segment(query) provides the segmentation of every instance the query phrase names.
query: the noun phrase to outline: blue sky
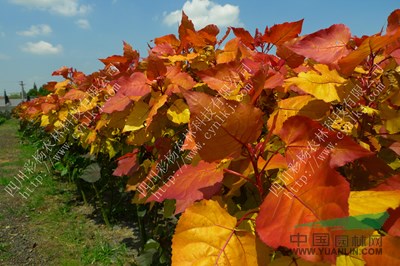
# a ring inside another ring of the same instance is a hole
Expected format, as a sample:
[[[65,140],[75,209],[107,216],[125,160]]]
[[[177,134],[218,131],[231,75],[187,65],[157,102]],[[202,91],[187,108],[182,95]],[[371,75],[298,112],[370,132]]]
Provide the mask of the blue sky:
[[[6,89],[10,93],[19,91],[19,81],[25,81],[27,90],[32,88],[34,81],[39,86],[51,80],[58,80],[50,74],[62,66],[70,66],[88,74],[101,68],[103,64],[96,59],[122,53],[122,41],[126,41],[139,51],[143,57],[147,56],[147,44],[156,37],[177,32],[180,10],[184,9],[199,28],[207,22],[217,24],[224,31],[226,26],[243,26],[252,33],[257,28],[263,31],[266,25],[270,26],[287,21],[294,21],[304,18],[303,33],[310,33],[337,23],[343,23],[349,26],[353,35],[374,34],[384,27],[388,16],[394,10],[400,7],[399,1],[341,0],[336,1],[308,0],[300,1],[296,0],[266,1],[210,0],[167,1],[161,0],[4,0],[0,0],[0,90]]]

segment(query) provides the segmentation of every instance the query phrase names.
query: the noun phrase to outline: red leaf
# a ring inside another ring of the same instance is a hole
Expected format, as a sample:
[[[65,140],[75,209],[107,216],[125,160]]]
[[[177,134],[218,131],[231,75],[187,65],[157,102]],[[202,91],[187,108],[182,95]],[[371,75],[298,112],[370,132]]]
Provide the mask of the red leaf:
[[[328,227],[307,226],[299,227],[296,225],[349,216],[348,215],[348,199],[350,192],[349,184],[343,177],[329,166],[328,160],[326,160],[317,167],[312,167],[310,161],[301,165],[297,173],[292,175],[291,170],[285,171],[293,176],[293,182],[287,185],[288,189],[295,195],[292,198],[280,192],[277,196],[272,193],[268,194],[261,206],[259,214],[256,220],[256,230],[262,241],[274,248],[281,246],[295,249],[299,247],[299,242],[296,242],[295,237],[306,238],[308,242],[301,242],[301,248],[313,248],[313,235],[318,234],[329,235],[329,239],[335,239],[334,236],[342,234],[341,230],[333,230]],[[330,254],[318,253],[314,255],[309,254],[299,255],[303,258],[312,261],[318,261],[323,260],[335,263],[335,255]],[[334,244],[332,240],[326,248],[334,249]]]
[[[363,255],[363,259],[365,260],[367,266],[368,265],[400,265],[400,254],[399,250],[400,244],[400,237],[396,237],[388,235],[381,238],[383,239],[380,240],[382,244],[381,248],[382,252],[382,255],[373,254]],[[372,248],[375,250],[378,248],[375,244]]]
[[[400,190],[400,174],[398,174],[386,179],[385,181],[376,187],[370,190],[379,191],[385,191]]]
[[[396,33],[399,30],[400,26],[400,9],[397,9],[391,13],[388,18],[388,23],[386,31],[387,35],[392,35]]]
[[[146,77],[143,73],[139,72],[134,72],[131,76],[127,77],[125,76],[121,77],[114,82],[114,84],[117,84],[120,88],[117,93],[117,95],[132,96],[142,96],[146,95],[151,92],[151,90]]]
[[[350,52],[347,48],[347,43],[349,42],[351,35],[350,31],[346,25],[340,24],[335,24],[328,28],[320,30],[301,39],[288,47],[290,49],[296,53],[303,56],[314,59],[318,62],[325,64],[336,64],[339,59],[347,55]]]
[[[132,174],[138,170],[140,165],[139,164],[137,160],[137,154],[140,150],[136,149],[131,153],[128,153],[121,157],[117,159],[118,161],[118,165],[116,169],[114,170],[113,175],[116,176],[121,176],[128,175],[128,176]]]
[[[194,26],[192,22],[185,13],[186,12],[182,11],[182,16],[181,23],[178,29],[180,42],[180,46],[178,51],[180,51],[184,49],[187,50],[189,47],[190,42],[187,40],[188,34],[188,30],[195,32],[195,30]]]
[[[163,60],[155,56],[151,56],[148,58],[147,73],[146,71],[147,78],[151,81],[155,80],[160,77],[164,76],[166,74],[167,70],[166,66],[164,64]]]
[[[393,142],[388,148],[392,150],[398,155],[400,156],[400,142]],[[399,51],[400,53],[400,50]]]
[[[42,102],[41,107],[43,114],[46,114],[44,115],[48,114],[51,110],[55,110],[57,106],[55,104],[49,103],[43,103]]]
[[[57,70],[52,73],[53,76],[60,76],[60,75],[64,77],[66,79],[68,78],[68,74],[72,72],[72,68],[69,68],[65,66],[61,67],[61,68]]]
[[[318,144],[319,140],[316,134],[322,134],[321,131],[327,135],[323,137],[324,142],[319,144],[320,145],[319,149],[325,150],[324,157],[330,156],[329,163],[330,167],[334,168],[342,166],[347,163],[363,157],[373,155],[373,153],[360,146],[351,139],[340,132],[329,131],[328,129],[324,128],[318,123],[306,117],[298,116],[294,116],[287,119],[278,135],[287,145],[286,158],[290,161],[294,161],[299,160],[297,155],[308,150],[309,143],[313,141]]]
[[[253,50],[255,49],[254,44],[254,39],[248,31],[242,28],[236,28],[232,27],[232,29],[236,37],[240,38],[240,39],[244,45],[245,45],[251,49]]]
[[[65,99],[72,100],[79,100],[87,97],[88,96],[86,92],[79,90],[75,89],[71,89],[65,94],[63,98]]]
[[[138,51],[134,50],[133,50],[132,46],[125,42],[123,42],[123,46],[124,56],[126,58],[130,61],[135,61],[139,60],[139,55]]]
[[[293,235],[306,235],[309,240],[315,233],[329,234],[331,240],[337,234],[341,233],[337,230],[333,230],[327,227],[297,227],[295,225],[348,216],[348,199],[350,191],[349,182],[332,168],[338,167],[361,157],[371,155],[369,151],[363,148],[341,133],[337,133],[323,128],[320,124],[305,117],[295,116],[287,119],[278,135],[287,145],[285,156],[290,165],[288,170],[281,174],[279,178],[286,187],[279,190],[279,185],[275,184],[261,206],[260,213],[256,221],[257,231],[263,241],[273,247],[284,246],[295,249],[299,244],[290,240]],[[325,260],[335,263],[335,255],[318,253],[314,255],[299,255],[306,259],[314,261]],[[320,133],[321,129],[324,133],[324,138],[319,140],[316,136],[316,132]],[[307,242],[301,247],[311,247],[312,242]],[[330,246],[325,248],[334,248],[334,242]],[[309,143],[313,144],[310,149]]]
[[[400,207],[397,207],[397,208],[393,210],[392,208],[388,209],[387,211],[389,214],[390,215],[388,219],[387,219],[382,227],[382,229],[392,236],[395,236],[400,237]]]
[[[129,60],[126,57],[118,55],[112,55],[114,56],[110,56],[104,59],[98,59],[106,65],[110,64],[125,63]]]
[[[286,22],[282,24],[278,24],[273,26],[268,30],[268,28],[265,29],[265,32],[262,38],[265,42],[271,43],[275,45],[280,45],[298,36],[302,29],[302,26],[304,19],[294,22]]]
[[[197,32],[205,41],[207,45],[215,45],[217,41],[217,36],[219,32],[219,30],[217,26],[212,24],[213,25],[208,25],[206,26],[202,29]]]
[[[176,199],[176,208],[175,213],[177,214],[182,212],[197,200],[211,198],[220,188],[222,184],[221,182],[223,178],[223,170],[218,168],[218,164],[214,163],[207,163],[201,160],[196,166],[188,165],[184,165],[183,167],[176,171],[172,178],[171,178],[163,183],[166,183],[148,198],[147,202],[152,201],[161,202],[166,199]]]
[[[111,98],[106,102],[102,108],[102,112],[107,113],[112,113],[116,111],[123,111],[127,109],[127,107],[131,105],[132,101],[126,96],[121,94],[117,94]]]
[[[195,85],[196,83],[193,79],[188,73],[184,72],[182,72],[180,67],[176,66],[171,66],[167,68],[166,79],[165,83],[169,85],[167,85],[167,90],[164,92],[169,95],[173,93],[179,93],[181,89],[188,90],[192,89]]]
[[[221,95],[226,94],[237,89],[237,83],[241,82],[241,78],[238,72],[239,65],[234,63],[228,64],[218,64],[216,67],[207,69],[208,70],[203,71],[198,74],[205,83],[212,89],[220,93]]]
[[[293,68],[297,68],[298,66],[302,65],[305,59],[305,57],[298,54],[289,49],[286,44],[285,45],[281,45],[277,47],[277,50],[276,54],[281,58],[284,60],[285,60],[289,67]]]

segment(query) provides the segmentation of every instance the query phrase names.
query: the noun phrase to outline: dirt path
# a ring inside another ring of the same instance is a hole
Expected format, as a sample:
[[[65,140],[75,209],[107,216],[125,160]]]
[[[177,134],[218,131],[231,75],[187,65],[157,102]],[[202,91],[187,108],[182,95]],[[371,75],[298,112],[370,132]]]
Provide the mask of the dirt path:
[[[108,228],[93,216],[94,211],[91,205],[84,205],[76,199],[75,189],[73,185],[60,182],[50,175],[44,175],[43,183],[26,199],[18,195],[10,196],[4,189],[9,182],[24,166],[36,149],[31,144],[23,143],[17,135],[18,122],[13,119],[0,126],[0,265],[82,265],[136,265],[134,259],[137,255],[137,231],[133,226],[129,227],[122,225],[116,226],[112,229]]]
[[[36,243],[27,229],[26,224],[30,218],[20,211],[25,203],[22,197],[15,196],[13,197],[4,190],[5,186],[18,171],[23,159],[21,153],[19,140],[16,134],[16,122],[10,121],[0,126],[0,178],[1,176],[0,194],[0,265],[30,265],[34,264],[41,265],[45,264],[47,258],[40,257],[35,249]]]

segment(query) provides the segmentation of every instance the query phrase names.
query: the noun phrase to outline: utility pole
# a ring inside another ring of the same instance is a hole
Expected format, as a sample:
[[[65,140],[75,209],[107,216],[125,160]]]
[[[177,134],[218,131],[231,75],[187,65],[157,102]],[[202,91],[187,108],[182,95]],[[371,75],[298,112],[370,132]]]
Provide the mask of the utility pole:
[[[24,87],[25,83],[24,85],[23,81],[20,81],[20,85],[22,90],[22,96],[21,94],[22,100],[23,102],[24,100],[24,93],[25,95]]]

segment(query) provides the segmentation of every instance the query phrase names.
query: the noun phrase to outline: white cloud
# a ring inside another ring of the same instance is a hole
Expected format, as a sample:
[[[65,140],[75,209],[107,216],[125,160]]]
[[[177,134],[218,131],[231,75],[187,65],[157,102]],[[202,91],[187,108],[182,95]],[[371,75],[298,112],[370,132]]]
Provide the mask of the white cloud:
[[[3,54],[0,53],[0,60],[7,60],[11,58],[7,55]]]
[[[209,24],[215,24],[221,27],[228,26],[240,26],[241,24],[239,17],[240,10],[238,6],[235,6],[230,4],[220,5],[212,1],[208,0],[187,0],[184,4],[182,9],[173,11],[169,13],[164,13],[164,23],[169,26],[176,25],[180,22],[182,10],[184,11],[193,22],[196,28],[201,28]]]
[[[90,28],[90,24],[88,20],[86,19],[80,19],[75,22],[78,26],[79,27],[83,29],[88,29]]]
[[[20,48],[25,52],[38,55],[58,54],[62,52],[63,48],[60,44],[55,46],[52,44],[48,42],[43,41],[39,41],[37,42],[29,42],[24,45],[24,46]]]
[[[31,37],[41,35],[47,35],[51,33],[52,31],[51,27],[49,25],[43,24],[39,24],[41,25],[32,25],[28,30],[22,31],[17,32],[17,34],[23,36],[27,36]]]
[[[78,0],[10,0],[10,2],[27,8],[36,9],[47,11],[51,13],[66,16],[70,16],[83,15],[87,13],[91,10],[91,6],[87,5],[80,4]]]

